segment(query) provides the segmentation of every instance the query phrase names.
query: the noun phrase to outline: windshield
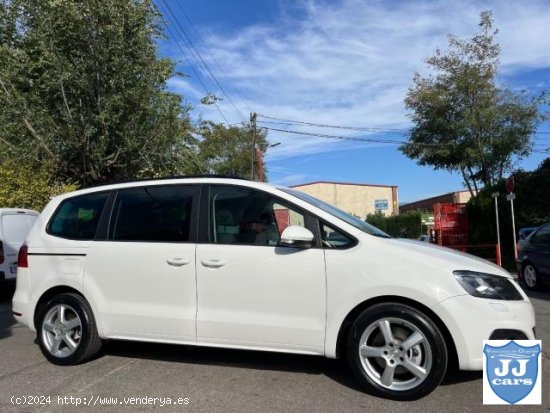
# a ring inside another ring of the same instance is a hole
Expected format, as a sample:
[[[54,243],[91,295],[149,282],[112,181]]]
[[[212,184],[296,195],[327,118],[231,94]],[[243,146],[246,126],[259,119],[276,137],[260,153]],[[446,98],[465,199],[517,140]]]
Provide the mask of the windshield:
[[[336,217],[362,231],[370,235],[386,238],[391,238],[390,236],[372,225],[332,205],[303,192],[287,188],[279,188],[279,189],[304,201]]]

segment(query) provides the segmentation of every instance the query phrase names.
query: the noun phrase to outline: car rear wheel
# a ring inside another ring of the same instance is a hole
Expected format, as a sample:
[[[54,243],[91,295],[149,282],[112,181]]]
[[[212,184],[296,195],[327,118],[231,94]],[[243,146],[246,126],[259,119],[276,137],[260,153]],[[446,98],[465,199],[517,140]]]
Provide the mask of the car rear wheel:
[[[351,369],[367,391],[375,395],[396,400],[413,400],[427,395],[437,387],[445,375],[448,362],[448,354],[444,338],[437,327],[426,315],[412,307],[398,303],[387,303],[376,305],[365,310],[353,324],[348,335],[347,354]]]
[[[523,269],[523,278],[526,285],[528,289],[535,290],[540,289],[542,284],[538,273],[535,267],[532,263],[526,263]]]
[[[61,365],[70,365],[82,363],[94,357],[101,350],[102,342],[98,335],[94,317],[88,302],[78,294],[70,293],[63,293],[52,298],[40,306],[37,326],[37,335],[40,348],[45,357],[54,364]]]

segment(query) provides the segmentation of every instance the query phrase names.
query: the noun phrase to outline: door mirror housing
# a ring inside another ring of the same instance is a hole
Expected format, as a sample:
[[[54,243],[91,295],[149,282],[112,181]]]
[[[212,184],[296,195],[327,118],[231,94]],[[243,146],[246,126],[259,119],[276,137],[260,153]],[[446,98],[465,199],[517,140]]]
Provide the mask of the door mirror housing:
[[[311,231],[306,228],[299,226],[292,225],[288,227],[282,232],[280,242],[280,246],[298,248],[309,248],[313,246],[314,239],[314,235]]]

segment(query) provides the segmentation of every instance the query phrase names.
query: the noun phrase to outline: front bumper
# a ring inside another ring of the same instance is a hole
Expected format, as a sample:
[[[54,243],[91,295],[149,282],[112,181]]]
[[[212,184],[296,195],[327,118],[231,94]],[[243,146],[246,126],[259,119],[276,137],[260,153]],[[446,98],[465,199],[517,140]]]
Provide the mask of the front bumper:
[[[515,301],[494,300],[479,298],[468,295],[463,295],[450,298],[435,306],[433,310],[438,314],[449,330],[454,341],[458,356],[460,370],[482,370],[483,360],[483,340],[488,340],[493,332],[497,330],[512,330],[523,333],[527,339],[534,339],[535,315],[531,302],[527,300]]]

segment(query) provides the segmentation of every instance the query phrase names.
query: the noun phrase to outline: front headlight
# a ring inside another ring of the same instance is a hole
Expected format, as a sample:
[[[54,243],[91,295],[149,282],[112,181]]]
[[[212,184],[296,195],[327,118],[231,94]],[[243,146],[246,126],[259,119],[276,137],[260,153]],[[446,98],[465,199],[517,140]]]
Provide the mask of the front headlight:
[[[453,274],[459,283],[464,289],[468,293],[473,296],[482,298],[502,300],[522,300],[524,299],[511,280],[505,277],[490,274],[474,272],[475,271],[464,271],[454,271]]]

